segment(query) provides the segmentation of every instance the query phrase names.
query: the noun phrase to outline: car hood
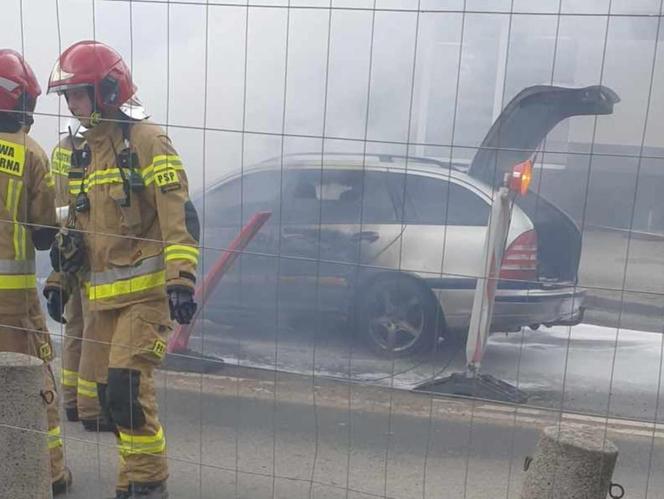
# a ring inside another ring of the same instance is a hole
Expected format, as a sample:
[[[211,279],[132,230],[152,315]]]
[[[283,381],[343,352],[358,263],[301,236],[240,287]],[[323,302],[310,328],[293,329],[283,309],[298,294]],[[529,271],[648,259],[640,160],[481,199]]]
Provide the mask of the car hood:
[[[550,131],[561,121],[572,116],[587,115],[605,115],[612,114],[614,105],[621,100],[614,91],[604,86],[591,86],[583,88],[569,88],[553,86],[539,85],[525,88],[508,103],[490,129],[470,164],[468,174],[490,185],[496,186],[501,183],[505,172],[514,165],[530,158]]]

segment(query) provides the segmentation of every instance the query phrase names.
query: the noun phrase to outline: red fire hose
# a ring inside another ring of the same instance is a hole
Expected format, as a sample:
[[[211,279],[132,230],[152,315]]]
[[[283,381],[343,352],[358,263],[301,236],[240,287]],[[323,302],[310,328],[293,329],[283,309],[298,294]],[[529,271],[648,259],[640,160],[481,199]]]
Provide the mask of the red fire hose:
[[[187,350],[188,343],[196,321],[209,297],[216,288],[224,274],[230,269],[237,258],[271,216],[271,212],[259,212],[254,214],[206,274],[203,280],[195,290],[195,299],[198,304],[198,309],[190,324],[177,326],[168,344],[168,353],[183,352]]]

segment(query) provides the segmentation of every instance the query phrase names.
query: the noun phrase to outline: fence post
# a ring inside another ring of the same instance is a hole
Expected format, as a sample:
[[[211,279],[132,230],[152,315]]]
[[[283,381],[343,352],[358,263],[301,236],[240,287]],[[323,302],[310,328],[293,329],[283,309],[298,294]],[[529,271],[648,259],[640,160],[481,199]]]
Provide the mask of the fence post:
[[[45,405],[41,395],[44,385],[44,364],[40,359],[24,354],[9,352],[0,352],[0,497],[5,498],[31,497],[39,499],[52,497],[50,465],[47,440],[47,422]]]
[[[606,439],[604,431],[588,426],[562,424],[545,428],[539,441],[535,455],[527,468],[528,473],[522,490],[521,499],[606,499],[609,489],[619,450],[612,442]]]

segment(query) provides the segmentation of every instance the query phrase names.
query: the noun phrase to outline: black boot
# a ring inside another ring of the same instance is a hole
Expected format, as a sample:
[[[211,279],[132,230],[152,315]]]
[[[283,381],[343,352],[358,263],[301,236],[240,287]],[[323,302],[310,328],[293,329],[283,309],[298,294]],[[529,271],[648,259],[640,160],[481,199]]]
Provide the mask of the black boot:
[[[70,489],[72,484],[72,476],[71,471],[67,468],[65,468],[65,476],[59,480],[52,483],[52,495],[54,496],[67,493]]]
[[[72,407],[70,408],[65,408],[65,412],[67,420],[71,422],[78,422],[79,420],[78,412],[77,407]]]
[[[111,423],[106,420],[103,416],[93,419],[82,419],[80,420],[83,426],[86,431],[95,432],[115,432],[115,426]]]
[[[169,497],[165,481],[161,482],[151,483],[131,483],[129,489],[129,498],[154,499],[168,499]]]
[[[169,497],[165,481],[161,482],[151,483],[131,483],[128,491],[120,490],[116,490],[116,495],[114,499],[131,499],[135,498],[140,499],[168,499]]]

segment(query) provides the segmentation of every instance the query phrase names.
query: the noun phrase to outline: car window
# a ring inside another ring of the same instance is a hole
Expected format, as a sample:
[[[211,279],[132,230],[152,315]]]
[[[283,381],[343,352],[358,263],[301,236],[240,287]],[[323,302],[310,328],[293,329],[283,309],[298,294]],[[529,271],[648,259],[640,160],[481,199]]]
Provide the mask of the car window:
[[[259,172],[245,175],[244,177],[231,180],[206,193],[204,201],[205,209],[205,226],[210,227],[217,227],[239,226],[244,223],[256,212],[266,210],[273,211],[272,221],[275,217],[274,207],[278,205],[280,194],[280,172]]]
[[[487,225],[490,209],[489,204],[476,194],[463,186],[443,180],[418,175],[409,174],[405,186],[406,198],[404,220],[408,224],[431,225],[482,226]]]
[[[397,222],[394,204],[390,195],[385,173],[327,169],[323,171],[316,170],[291,171],[286,173],[288,190],[284,200],[282,213],[285,223],[310,224],[356,224],[363,223],[370,224],[393,223]]]

